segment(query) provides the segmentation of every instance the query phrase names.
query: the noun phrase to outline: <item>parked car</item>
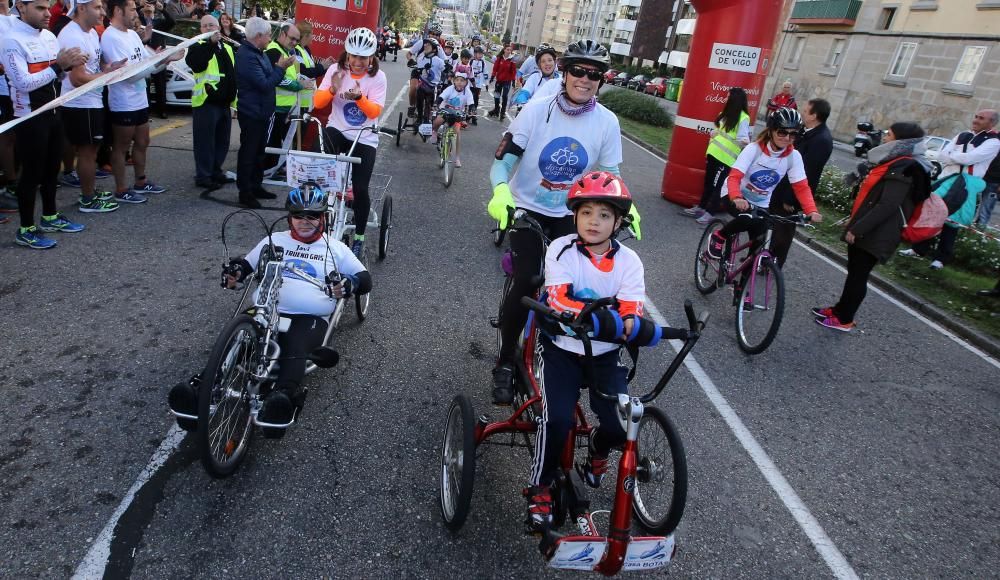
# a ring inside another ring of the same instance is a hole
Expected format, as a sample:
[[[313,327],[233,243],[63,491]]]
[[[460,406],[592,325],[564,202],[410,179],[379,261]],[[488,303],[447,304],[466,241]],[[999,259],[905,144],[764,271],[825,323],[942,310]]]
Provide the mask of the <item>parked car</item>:
[[[938,160],[938,154],[947,146],[951,143],[950,139],[929,135],[924,138],[924,143],[926,147],[925,157],[930,161],[933,168],[933,173],[931,177],[933,180],[941,173],[943,166]]]
[[[663,77],[655,77],[646,84],[644,90],[645,93],[660,97],[665,97],[667,83],[667,79]]]
[[[621,71],[612,68],[605,72],[604,79],[605,83],[612,83],[614,78],[618,75]]]
[[[649,77],[645,75],[637,75],[628,80],[627,88],[641,92],[645,90],[645,85],[650,81]]]
[[[632,75],[626,72],[620,72],[611,81],[613,85],[618,86],[625,86],[631,77]]]

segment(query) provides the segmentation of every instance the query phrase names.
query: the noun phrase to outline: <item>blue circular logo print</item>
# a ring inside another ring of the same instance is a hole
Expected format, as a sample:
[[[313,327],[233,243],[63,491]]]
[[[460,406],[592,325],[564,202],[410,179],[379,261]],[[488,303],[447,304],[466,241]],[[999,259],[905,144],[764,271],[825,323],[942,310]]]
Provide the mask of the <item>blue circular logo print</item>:
[[[318,277],[316,269],[310,262],[297,259],[285,259],[284,264],[286,269],[285,274],[286,277],[301,280],[306,280],[290,270],[294,267],[304,272],[314,278]]]
[[[750,184],[761,190],[768,190],[774,187],[780,181],[781,177],[775,170],[768,168],[753,172],[749,177]]]
[[[589,158],[583,145],[578,141],[570,137],[559,137],[548,143],[543,149],[539,158],[539,169],[542,176],[547,180],[554,183],[565,183],[570,182],[583,173],[589,165]]]
[[[348,124],[355,126],[360,126],[366,121],[366,116],[353,100],[344,105],[343,110],[343,115]]]

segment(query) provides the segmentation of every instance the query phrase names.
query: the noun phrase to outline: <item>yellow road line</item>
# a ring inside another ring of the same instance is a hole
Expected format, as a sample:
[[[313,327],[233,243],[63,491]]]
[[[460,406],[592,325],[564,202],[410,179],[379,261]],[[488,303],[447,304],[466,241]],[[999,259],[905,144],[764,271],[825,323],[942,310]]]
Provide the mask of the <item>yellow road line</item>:
[[[191,122],[190,118],[185,120],[173,121],[155,129],[151,130],[149,134],[151,138],[152,137],[158,136],[177,128],[184,126]]]

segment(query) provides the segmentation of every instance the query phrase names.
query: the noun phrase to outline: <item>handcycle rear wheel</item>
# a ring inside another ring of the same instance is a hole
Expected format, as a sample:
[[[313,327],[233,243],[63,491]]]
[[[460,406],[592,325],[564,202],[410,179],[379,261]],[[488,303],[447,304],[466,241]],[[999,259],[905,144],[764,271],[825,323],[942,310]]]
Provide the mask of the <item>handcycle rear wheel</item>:
[[[366,318],[370,302],[370,292],[363,294],[355,294],[355,302],[357,318],[359,322],[363,322]],[[363,247],[361,254],[361,261],[367,271],[369,265],[368,252],[367,247]]]
[[[404,126],[404,113],[400,111],[398,119],[397,132],[395,138],[395,143],[398,148],[401,144],[401,136],[403,132]]]
[[[664,411],[655,407],[647,407],[641,420],[637,442],[637,481],[633,498],[633,513],[639,524],[649,532],[656,535],[667,535],[675,530],[683,514],[686,502],[687,486],[687,466],[684,448],[676,428]]]
[[[737,340],[741,349],[748,354],[758,354],[767,349],[776,336],[783,317],[784,295],[783,277],[780,270],[771,258],[763,257],[757,266],[753,266],[739,298],[736,320]]]
[[[379,241],[378,256],[380,261],[385,259],[389,242],[389,238],[392,225],[392,199],[391,195],[386,194],[383,201],[379,225]]]
[[[253,423],[251,417],[251,388],[254,378],[250,375],[257,363],[257,351],[259,347],[259,331],[257,325],[249,315],[241,314],[228,321],[215,343],[203,373],[199,393],[197,439],[203,465],[211,477],[222,478],[229,476],[237,469],[244,458],[253,433]]]
[[[720,286],[720,282],[724,280],[725,274],[722,270],[722,260],[716,260],[708,257],[707,252],[713,233],[722,229],[723,225],[722,220],[714,219],[706,226],[698,245],[695,257],[695,281],[698,291],[704,295],[712,293]]]
[[[474,484],[476,444],[475,437],[475,419],[472,403],[466,395],[460,394],[453,399],[449,408],[443,439],[440,490],[440,508],[442,517],[447,528],[452,531],[458,531],[464,523],[469,513]]]

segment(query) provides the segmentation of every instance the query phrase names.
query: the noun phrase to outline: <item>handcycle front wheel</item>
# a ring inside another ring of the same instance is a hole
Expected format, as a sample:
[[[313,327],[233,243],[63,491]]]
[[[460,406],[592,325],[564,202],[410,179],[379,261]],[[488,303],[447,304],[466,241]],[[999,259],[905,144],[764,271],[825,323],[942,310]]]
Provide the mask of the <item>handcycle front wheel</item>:
[[[229,321],[223,329],[215,343],[202,376],[199,393],[197,442],[201,453],[201,460],[206,470],[212,477],[221,478],[228,477],[238,468],[244,458],[253,434],[253,424],[251,416],[251,389],[254,379],[251,374],[258,363],[259,331],[257,325],[248,314],[240,314]]]
[[[401,144],[401,136],[403,132],[404,128],[404,112],[400,112],[398,117],[397,132],[395,138],[395,143],[398,148]]]
[[[440,511],[445,524],[448,529],[455,532],[461,528],[469,513],[474,484],[476,444],[475,435],[475,417],[471,401],[465,394],[458,394],[452,401],[449,407],[442,447],[442,457],[440,487]]]
[[[714,233],[722,229],[723,225],[722,220],[714,219],[705,228],[698,245],[695,257],[695,271],[694,271],[696,287],[701,294],[706,295],[714,292],[725,278],[725,274],[722,270],[722,261],[708,257],[708,248]]]
[[[640,423],[637,447],[637,481],[633,498],[633,514],[640,525],[653,535],[668,535],[675,530],[681,519],[685,508],[688,483],[686,457],[682,442],[676,428],[665,412],[655,407],[647,407]]]
[[[366,318],[370,303],[370,297],[371,293],[369,292],[363,294],[355,294],[355,304],[357,317],[359,322],[363,322]],[[363,247],[361,254],[361,261],[367,271],[369,265],[368,252],[366,247]]]
[[[782,273],[772,258],[765,257],[751,267],[753,271],[748,275],[737,306],[736,326],[738,343],[741,349],[748,354],[758,354],[767,349],[776,336],[782,320],[784,303],[784,287]]]

